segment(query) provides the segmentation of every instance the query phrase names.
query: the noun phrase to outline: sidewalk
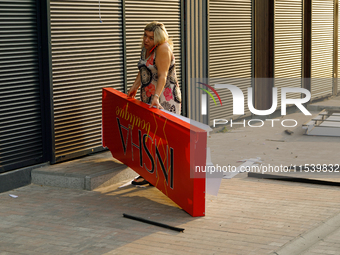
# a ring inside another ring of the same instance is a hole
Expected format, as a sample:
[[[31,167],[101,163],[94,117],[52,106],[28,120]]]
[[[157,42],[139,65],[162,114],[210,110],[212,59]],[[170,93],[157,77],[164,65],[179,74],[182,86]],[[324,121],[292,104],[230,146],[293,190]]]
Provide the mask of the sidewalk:
[[[251,178],[244,172],[231,179],[223,179],[217,197],[206,195],[206,217],[193,218],[185,212],[154,187],[138,188],[131,186],[118,189],[127,180],[123,180],[106,187],[99,185],[93,191],[45,186],[34,184],[0,194],[0,255],[13,254],[177,254],[340,254],[340,187],[263,179]],[[278,125],[273,128],[268,123],[263,128],[241,127],[222,133],[214,133],[208,140],[208,145],[211,149],[213,164],[238,166],[241,159],[261,157],[263,164],[282,165],[313,163],[339,164],[339,137],[315,137],[302,135],[301,124],[312,117],[297,113],[284,117],[297,120],[299,125],[291,130],[295,133],[289,136],[283,131],[288,128]],[[59,164],[51,167],[60,177],[69,174],[76,177],[79,172],[92,172],[91,168],[96,167],[95,172],[106,170],[116,164],[108,151],[88,157]],[[182,233],[123,218],[124,213],[186,229]],[[337,175],[333,175],[329,178],[337,180]],[[10,194],[19,196],[14,199]]]
[[[0,254],[148,254],[268,254],[277,250],[303,233],[311,231],[333,217],[340,214],[340,190],[335,187],[248,178],[245,173],[236,178],[223,180],[218,197],[206,196],[206,217],[194,218],[183,211],[154,187],[141,188],[129,187],[118,189],[119,184],[96,191],[89,191],[33,185],[0,194]],[[314,254],[339,254],[340,241],[336,233],[329,236],[319,237],[320,242],[315,244]],[[134,215],[185,229],[184,234],[124,218],[123,213]],[[9,194],[18,195],[13,199]]]

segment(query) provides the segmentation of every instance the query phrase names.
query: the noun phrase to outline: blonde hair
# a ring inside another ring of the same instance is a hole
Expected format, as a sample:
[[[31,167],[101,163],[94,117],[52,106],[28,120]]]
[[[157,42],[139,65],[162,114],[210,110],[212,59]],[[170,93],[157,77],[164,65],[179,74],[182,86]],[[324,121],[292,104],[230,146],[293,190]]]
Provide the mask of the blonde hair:
[[[154,21],[149,23],[145,26],[144,31],[149,31],[154,32],[154,43],[155,45],[159,45],[167,41],[171,48],[172,51],[173,49],[173,43],[168,34],[165,28],[164,24],[157,21]],[[142,47],[144,47],[144,39],[142,42]]]

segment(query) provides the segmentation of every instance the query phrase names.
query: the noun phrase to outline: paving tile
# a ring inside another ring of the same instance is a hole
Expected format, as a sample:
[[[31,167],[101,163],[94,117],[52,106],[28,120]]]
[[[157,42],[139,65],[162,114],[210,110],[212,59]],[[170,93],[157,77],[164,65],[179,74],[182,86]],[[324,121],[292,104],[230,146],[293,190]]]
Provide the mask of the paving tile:
[[[206,216],[194,218],[189,215],[155,188],[149,187],[144,189],[132,187],[117,189],[124,182],[94,191],[76,190],[36,185],[30,185],[0,194],[0,255],[11,254],[31,254],[38,255],[55,254],[59,255],[78,254],[96,255],[101,254],[254,254],[268,254],[280,248],[300,235],[314,229],[324,222],[340,213],[340,193],[337,187],[248,178],[246,174],[240,174],[236,179],[223,179],[218,196],[206,195]],[[340,254],[339,230],[329,235],[310,247],[307,254]],[[124,218],[123,213],[134,215],[171,225],[185,228],[184,234]],[[18,198],[13,199],[8,194],[17,194]],[[72,172],[72,161],[67,165]],[[278,155],[274,160],[280,160]],[[240,156],[235,154],[234,159]]]

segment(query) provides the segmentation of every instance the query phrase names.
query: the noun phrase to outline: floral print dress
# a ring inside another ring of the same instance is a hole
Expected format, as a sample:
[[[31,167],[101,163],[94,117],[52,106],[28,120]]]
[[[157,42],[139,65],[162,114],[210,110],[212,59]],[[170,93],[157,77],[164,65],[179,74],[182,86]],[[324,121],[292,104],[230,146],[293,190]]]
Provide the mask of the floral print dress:
[[[147,49],[143,48],[141,54],[141,58],[138,63],[138,67],[140,71],[141,79],[141,101],[150,104],[153,98],[157,84],[158,78],[158,74],[157,67],[155,62],[156,56],[156,48],[147,59],[145,58]],[[176,75],[175,64],[175,58],[172,52],[172,56],[165,85],[162,92],[159,96],[159,101],[161,105],[164,109],[177,114],[181,114],[181,93]]]

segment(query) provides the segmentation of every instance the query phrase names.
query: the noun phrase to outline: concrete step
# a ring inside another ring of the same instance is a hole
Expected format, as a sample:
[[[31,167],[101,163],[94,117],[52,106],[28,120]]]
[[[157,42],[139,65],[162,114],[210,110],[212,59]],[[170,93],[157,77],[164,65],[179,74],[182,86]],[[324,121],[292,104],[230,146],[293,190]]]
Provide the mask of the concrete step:
[[[311,104],[307,106],[307,109],[310,111],[321,111],[325,109],[328,110],[340,110],[340,106],[323,105],[321,104]]]
[[[0,174],[0,193],[8,191],[24,186],[29,185],[31,182],[31,173],[33,169],[42,167],[47,165],[47,163],[43,163],[41,164],[35,165],[18,169],[6,172]]]
[[[31,175],[32,179],[31,182],[35,184],[42,185],[66,188],[86,190],[92,190],[109,186],[125,180],[130,180],[137,176],[138,174],[128,167],[120,162],[114,159],[109,151],[103,152],[66,162],[45,166],[32,170]]]
[[[340,110],[340,96],[334,96],[324,100],[315,102],[307,105],[307,109],[310,111],[321,111],[325,109],[328,110],[330,109],[335,110]]]

